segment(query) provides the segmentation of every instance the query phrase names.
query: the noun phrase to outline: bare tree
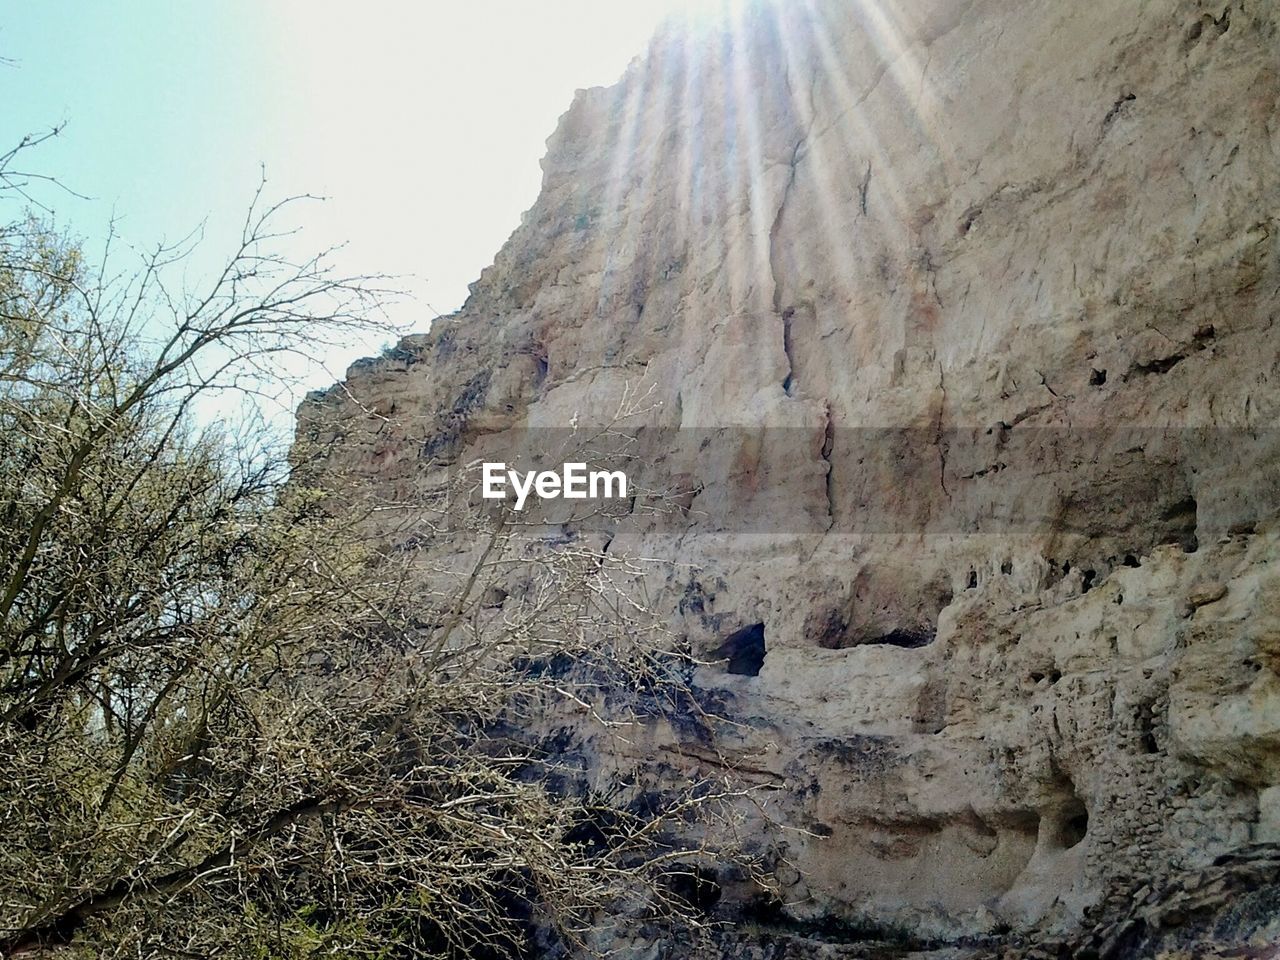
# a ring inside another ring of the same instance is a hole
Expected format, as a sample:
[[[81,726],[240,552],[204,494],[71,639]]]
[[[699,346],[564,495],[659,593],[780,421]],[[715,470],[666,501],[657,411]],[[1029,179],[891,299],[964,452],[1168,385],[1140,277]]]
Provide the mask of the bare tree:
[[[30,217],[0,229],[0,916],[0,955],[53,951],[99,956],[516,956],[542,936],[587,951],[601,918],[669,910],[689,918],[679,883],[707,840],[706,815],[729,810],[739,794],[732,784],[688,783],[655,808],[589,783],[531,733],[544,718],[569,709],[607,730],[621,714],[605,691],[632,690],[641,711],[683,702],[688,661],[608,569],[624,561],[585,548],[533,553],[502,518],[472,518],[482,547],[449,587],[429,592],[411,553],[389,547],[376,516],[390,506],[347,486],[317,483],[302,451],[290,461],[258,440],[194,418],[193,405],[213,391],[255,388],[278,357],[365,324],[379,307],[380,278],[338,276],[325,255],[296,262],[277,252],[282,205],[256,199],[226,266],[202,294],[181,293],[172,283],[189,247],[162,248],[124,276],[91,269],[75,246]],[[527,588],[500,613],[485,598],[515,570]]]

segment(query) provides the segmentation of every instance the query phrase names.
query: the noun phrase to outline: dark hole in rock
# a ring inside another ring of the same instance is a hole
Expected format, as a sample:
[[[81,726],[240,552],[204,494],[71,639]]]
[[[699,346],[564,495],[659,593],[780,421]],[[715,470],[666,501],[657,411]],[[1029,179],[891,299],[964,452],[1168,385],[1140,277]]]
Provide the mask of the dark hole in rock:
[[[1095,583],[1097,575],[1095,570],[1090,569],[1084,572],[1082,582],[1082,592],[1086,593],[1092,588]]]
[[[927,645],[935,639],[936,633],[933,631],[896,628],[887,633],[869,640],[865,643],[872,644],[888,645],[906,648],[919,648]]]
[[[1166,523],[1162,543],[1178,543],[1186,553],[1195,553],[1199,545],[1196,530],[1198,504],[1194,496],[1187,496],[1165,509],[1161,518]]]
[[[1061,849],[1071,849],[1084,840],[1087,834],[1089,820],[1087,808],[1079,798],[1073,796],[1055,820],[1055,844]]]
[[[1013,564],[1011,560],[1004,560],[1001,565],[1001,573],[1004,575],[1011,575],[1013,571]]]
[[[1064,835],[1065,847],[1068,849],[1075,846],[1086,837],[1088,826],[1088,812],[1083,812],[1069,819],[1065,826]]]
[[[832,621],[832,629],[815,635],[819,646],[828,649],[846,649],[857,646],[876,645],[885,645],[911,649],[925,647],[936,639],[936,628],[925,625],[902,627],[897,625],[883,632],[860,633],[855,630],[851,630],[841,621]]]
[[[1106,370],[1092,369],[1089,380],[1090,385],[1099,386],[1106,384],[1107,374]]]
[[[1146,755],[1153,755],[1159,753],[1159,747],[1155,736],[1156,714],[1154,703],[1143,703],[1138,707],[1136,714],[1140,751]]]
[[[610,811],[594,811],[589,814],[585,814],[565,832],[564,839],[567,843],[580,845],[592,853],[600,853],[608,849],[611,843],[616,841],[620,824],[618,815]],[[567,784],[562,784],[566,789],[570,789]]]
[[[708,868],[681,865],[667,879],[668,888],[676,898],[704,915],[709,915],[722,898],[722,888],[714,871]]]
[[[726,667],[727,673],[749,676],[758,676],[763,665],[766,653],[764,623],[756,623],[736,631],[727,637],[721,645],[712,655],[718,660],[724,659],[728,661]]]
[[[1166,357],[1160,358],[1144,363],[1135,364],[1132,369],[1133,373],[1144,376],[1151,375],[1161,375],[1170,371],[1185,359],[1187,355],[1184,351]]]
[[[1139,568],[1141,565],[1137,558],[1132,554],[1127,554],[1123,560],[1123,566],[1131,568]]]
[[[738,913],[741,922],[749,924],[771,925],[778,925],[785,917],[783,901],[770,894],[759,893],[743,903]]]
[[[802,634],[824,649],[843,649],[871,644],[880,644],[911,648],[923,646],[934,640],[941,612],[954,600],[949,576],[940,570],[922,580],[913,591],[902,590],[903,576],[911,576],[915,571],[894,571],[897,576],[863,570],[851,583],[846,597],[834,605],[824,601],[806,617]]]
[[[976,571],[969,570],[966,586],[967,589],[975,589],[978,585],[978,579]]]

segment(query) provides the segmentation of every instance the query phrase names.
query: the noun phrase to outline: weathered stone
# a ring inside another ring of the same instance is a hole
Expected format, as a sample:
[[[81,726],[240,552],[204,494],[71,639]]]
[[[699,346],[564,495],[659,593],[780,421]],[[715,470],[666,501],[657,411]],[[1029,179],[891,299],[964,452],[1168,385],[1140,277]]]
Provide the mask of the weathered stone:
[[[581,91],[548,144],[542,193],[461,310],[303,406],[299,435],[330,443],[329,468],[411,504],[444,463],[467,463],[534,429],[599,426],[629,403],[651,439],[637,477],[649,491],[676,491],[677,512],[614,532],[609,551],[680,561],[644,584],[697,654],[711,656],[735,636],[759,639],[756,670],[706,666],[694,678],[739,724],[716,735],[774,789],[769,811],[793,832],[761,824],[757,844],[794,865],[785,915],[794,921],[867,919],[923,939],[1017,931],[1078,938],[1086,909],[1100,910],[1098,953],[1119,956],[1139,943],[1170,950],[1182,902],[1163,891],[1186,874],[1189,895],[1214,879],[1187,872],[1275,833],[1280,770],[1280,459],[1273,429],[1280,409],[1278,7],[1242,0],[1212,10],[1193,0],[1036,5],[997,0],[919,0],[897,3],[748,3],[732,28],[666,29],[615,87]],[[597,740],[601,771],[640,767],[662,750],[699,772],[710,759],[673,728],[659,727],[625,745]],[[414,548],[466,562],[473,545],[436,540]],[[1194,909],[1226,910],[1231,879]],[[1222,928],[1242,937],[1261,927],[1241,915]],[[741,956],[838,956],[839,952],[766,953],[758,943]]]

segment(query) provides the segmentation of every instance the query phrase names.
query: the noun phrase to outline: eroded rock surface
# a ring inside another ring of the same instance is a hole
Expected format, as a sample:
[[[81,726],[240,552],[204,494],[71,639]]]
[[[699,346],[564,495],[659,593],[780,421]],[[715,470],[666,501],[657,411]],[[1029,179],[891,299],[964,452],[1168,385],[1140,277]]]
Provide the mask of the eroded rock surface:
[[[330,443],[329,467],[411,503],[436,465],[465,463],[532,429],[587,429],[626,409],[645,456],[632,477],[644,490],[669,492],[677,511],[610,531],[609,551],[672,559],[645,586],[705,665],[694,681],[736,723],[714,730],[715,763],[729,759],[770,797],[757,842],[779,866],[785,901],[756,916],[726,876],[723,910],[740,910],[725,956],[853,956],[870,921],[896,944],[982,955],[996,942],[1073,944],[1113,955],[1200,955],[1187,943],[1274,941],[1274,924],[1244,919],[1177,938],[1180,912],[1155,908],[1215,882],[1213,863],[1280,840],[1280,545],[1276,412],[1280,401],[1280,8],[1261,0],[1035,3],[1006,0],[817,1],[747,4],[725,23],[672,24],[614,87],[581,91],[548,144],[542,193],[459,313],[348,372],[346,383],[303,405],[301,435]],[[662,755],[674,768],[700,772],[713,754],[679,725],[658,724],[624,746],[600,742],[602,777]],[[409,545],[466,563],[478,546],[446,539]],[[1275,885],[1274,861],[1249,854],[1251,891]],[[1228,908],[1205,893],[1199,915]],[[565,537],[603,537],[569,524]]]

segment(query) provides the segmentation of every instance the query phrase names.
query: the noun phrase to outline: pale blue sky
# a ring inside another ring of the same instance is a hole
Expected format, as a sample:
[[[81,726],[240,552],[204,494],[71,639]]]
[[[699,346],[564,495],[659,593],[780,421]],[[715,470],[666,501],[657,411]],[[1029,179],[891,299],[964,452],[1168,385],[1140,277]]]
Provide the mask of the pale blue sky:
[[[396,321],[423,330],[433,311],[452,311],[537,195],[544,142],[577,88],[612,82],[643,46],[659,19],[683,0],[437,0],[343,3],[308,0],[219,0],[201,3],[172,0],[0,0],[0,76],[0,146],[65,120],[65,133],[29,156],[24,166],[54,175],[89,201],[44,188],[38,197],[93,250],[114,211],[123,240],[140,247],[183,236],[202,221],[208,221],[208,257],[226,249],[265,164],[271,194],[311,192],[332,198],[306,215],[301,243],[309,250],[344,242],[343,269],[417,275],[409,285],[419,299],[397,310]],[[321,386],[355,357],[380,347],[372,342],[330,359],[329,371],[309,371],[310,386]]]

